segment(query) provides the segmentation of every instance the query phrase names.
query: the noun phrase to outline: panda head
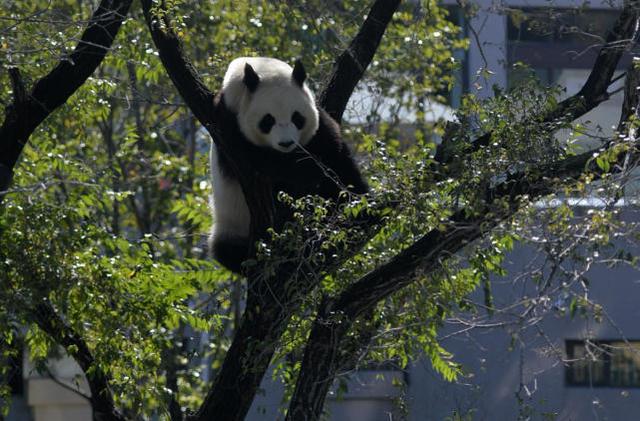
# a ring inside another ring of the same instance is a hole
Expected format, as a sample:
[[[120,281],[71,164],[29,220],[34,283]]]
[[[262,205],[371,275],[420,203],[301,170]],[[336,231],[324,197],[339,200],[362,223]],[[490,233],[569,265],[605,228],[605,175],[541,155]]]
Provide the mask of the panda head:
[[[230,65],[223,83],[223,91],[227,106],[236,113],[240,130],[249,141],[258,146],[268,147],[284,153],[292,152],[298,146],[305,146],[317,131],[319,124],[318,112],[313,95],[305,83],[306,73],[301,62],[297,60],[293,68],[281,61],[270,58],[241,58],[233,61]]]

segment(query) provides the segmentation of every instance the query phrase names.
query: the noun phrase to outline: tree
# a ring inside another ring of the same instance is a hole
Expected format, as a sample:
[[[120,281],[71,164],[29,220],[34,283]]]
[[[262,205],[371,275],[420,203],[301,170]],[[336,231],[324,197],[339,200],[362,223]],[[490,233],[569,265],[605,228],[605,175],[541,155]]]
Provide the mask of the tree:
[[[328,60],[348,34],[351,40],[338,55],[319,96],[319,102],[339,122],[358,83],[376,94],[395,99],[395,117],[403,108],[424,114],[424,100],[450,87],[455,66],[451,50],[465,44],[434,1],[415,11],[393,0],[328,5],[311,1],[294,5],[264,2],[258,5],[207,3],[192,13],[184,12],[198,3],[142,1],[143,16],[137,11],[127,20],[117,49],[110,46],[129,7],[129,2],[103,2],[96,10],[72,56],[36,82],[29,94],[14,64],[10,72],[14,98],[0,132],[4,191],[21,151],[24,156],[13,189],[5,191],[0,223],[0,259],[3,344],[10,345],[25,325],[27,346],[42,370],[58,345],[77,361],[86,376],[95,419],[131,419],[156,413],[173,420],[244,419],[269,365],[275,362],[289,386],[287,419],[319,419],[328,390],[340,372],[355,367],[360,358],[406,361],[416,350],[424,350],[436,370],[453,379],[459,369],[437,342],[437,329],[445,315],[459,310],[467,294],[479,286],[487,287],[488,272],[499,272],[502,256],[519,237],[517,232],[535,216],[533,203],[559,191],[567,195],[599,193],[615,201],[637,160],[635,125],[637,70],[629,68],[618,136],[582,153],[573,153],[553,135],[607,99],[618,62],[635,37],[639,3],[629,0],[610,32],[581,91],[558,103],[555,90],[530,81],[487,102],[467,96],[455,122],[443,127],[417,124],[415,145],[404,149],[398,143],[398,121],[384,122],[375,108],[370,115],[371,128],[344,130],[371,157],[367,167],[374,189],[369,197],[355,197],[342,208],[311,197],[296,202],[269,194],[269,179],[248,166],[233,146],[217,136],[212,90],[229,58],[251,52],[304,57],[317,64]],[[207,226],[205,169],[198,148],[199,132],[191,112],[234,165],[252,213],[251,232],[256,245],[243,280],[235,278],[199,254],[196,234]],[[27,40],[13,37],[12,58],[38,76],[36,63],[48,58],[46,50],[31,58],[20,50]],[[216,370],[212,382],[199,381],[198,355],[204,353]],[[549,211],[565,222],[555,235],[571,236],[577,224],[569,224],[570,211],[562,207]],[[367,18],[340,35],[333,28],[336,20],[347,22],[365,12]],[[294,221],[282,221],[275,200],[295,208]],[[611,212],[586,227],[583,237],[604,229]],[[193,340],[199,331],[213,334],[209,351]],[[389,326],[414,326],[400,336],[379,335]],[[106,18],[106,39],[90,39],[93,30],[102,28]],[[168,75],[184,102],[168,92]],[[22,151],[30,136],[38,136],[38,145]],[[24,37],[38,20],[24,19]],[[203,81],[195,69],[215,68]],[[41,89],[51,79],[62,92]],[[94,77],[90,78],[109,48],[113,49]],[[443,137],[438,148],[429,141],[435,133]],[[70,75],[80,66],[84,72],[68,79],[52,78]],[[49,116],[53,109],[63,104],[64,112]],[[245,30],[246,15],[255,31]],[[241,300],[242,285],[246,285],[246,300]],[[127,81],[124,94],[117,81]],[[609,242],[606,235],[592,244]]]

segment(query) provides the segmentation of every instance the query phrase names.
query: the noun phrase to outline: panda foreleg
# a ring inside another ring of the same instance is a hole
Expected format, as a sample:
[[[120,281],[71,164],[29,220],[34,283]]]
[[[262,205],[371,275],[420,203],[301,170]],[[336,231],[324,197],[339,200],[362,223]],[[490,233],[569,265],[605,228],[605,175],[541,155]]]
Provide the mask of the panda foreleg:
[[[220,263],[234,272],[240,272],[242,262],[247,259],[249,239],[250,214],[240,184],[229,172],[225,172],[217,152],[217,147],[213,143],[211,151],[211,171],[213,192],[212,203],[214,222],[213,230],[209,242],[209,248],[214,258]]]

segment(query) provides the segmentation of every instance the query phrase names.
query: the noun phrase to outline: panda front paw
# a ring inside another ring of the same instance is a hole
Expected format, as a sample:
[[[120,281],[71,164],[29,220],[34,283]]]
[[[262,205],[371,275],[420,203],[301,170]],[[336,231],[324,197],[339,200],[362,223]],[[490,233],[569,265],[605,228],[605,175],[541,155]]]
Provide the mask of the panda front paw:
[[[228,269],[236,273],[241,273],[241,264],[247,258],[248,244],[248,239],[243,238],[215,237],[211,239],[210,245],[210,249],[214,258],[220,263]]]

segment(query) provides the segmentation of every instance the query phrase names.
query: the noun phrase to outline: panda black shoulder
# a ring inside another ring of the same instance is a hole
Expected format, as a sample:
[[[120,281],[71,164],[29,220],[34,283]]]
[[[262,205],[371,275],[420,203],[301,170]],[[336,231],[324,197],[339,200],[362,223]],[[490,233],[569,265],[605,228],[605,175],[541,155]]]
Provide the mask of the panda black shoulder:
[[[341,137],[341,131],[340,126],[325,110],[318,106],[319,120],[319,127],[307,146],[307,149],[314,154],[320,156],[331,151],[338,152],[346,146]]]
[[[347,189],[353,193],[363,194],[369,191],[368,185],[361,174],[349,147],[344,141],[341,136],[340,125],[324,110],[318,106],[319,116],[319,128],[307,146],[307,150],[316,157],[337,176],[342,186],[351,186]],[[320,196],[329,197],[335,196],[335,186],[332,186],[321,189]]]

